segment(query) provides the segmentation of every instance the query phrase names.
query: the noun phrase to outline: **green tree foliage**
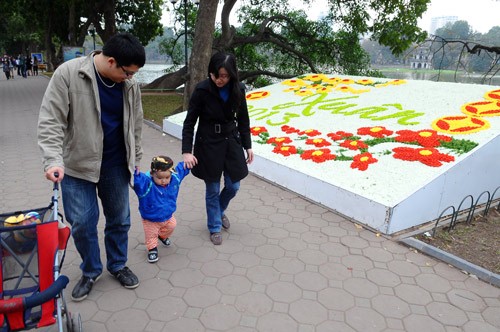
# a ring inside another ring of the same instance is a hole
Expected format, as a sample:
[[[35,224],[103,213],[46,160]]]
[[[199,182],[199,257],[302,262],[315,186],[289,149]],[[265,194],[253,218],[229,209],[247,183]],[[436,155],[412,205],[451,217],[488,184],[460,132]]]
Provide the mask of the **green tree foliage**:
[[[160,22],[162,12],[163,0],[153,0],[149,1],[137,0],[120,1],[116,0],[10,0],[0,2],[0,45],[5,51],[14,53],[19,49],[24,52],[27,48],[33,51],[43,51],[51,64],[56,65],[62,60],[60,50],[63,45],[76,46],[82,46],[88,33],[89,24],[93,23],[99,40],[105,41],[118,31],[129,31],[138,37],[141,42],[146,45],[157,36],[162,34],[163,28]]]
[[[483,34],[473,31],[472,27],[465,21],[456,21],[436,30],[435,35],[432,40],[433,62],[435,69],[449,69],[463,71],[470,74],[481,73],[484,75],[484,81],[498,74],[500,70],[500,47],[494,45],[500,45],[500,27],[493,27],[488,33]]]
[[[26,52],[30,45],[35,44],[40,44],[42,41],[42,34],[40,28],[40,23],[35,12],[30,9],[31,4],[26,1],[0,1],[0,48],[3,52],[11,55],[15,55]]]
[[[162,35],[163,31],[163,27],[160,22],[162,14],[162,10],[163,0],[152,0],[148,1],[138,0],[133,1],[128,0],[126,1],[116,1],[116,21],[117,25],[120,29],[127,30],[139,38],[143,44],[147,44],[157,36]]]
[[[310,20],[306,14],[307,6],[315,2],[311,0],[302,0],[304,10],[293,9],[289,0],[225,0],[220,19],[221,25],[217,26],[212,49],[234,52],[238,59],[243,78],[252,83],[266,83],[269,79],[262,79],[263,76],[270,78],[284,78],[296,76],[308,72],[333,72],[360,75],[378,75],[369,69],[369,56],[360,46],[360,37],[370,33],[374,39],[389,47],[394,54],[400,54],[413,43],[423,41],[427,36],[417,25],[417,20],[425,11],[430,0],[417,0],[413,1],[399,0],[330,0],[325,17],[317,21]],[[154,83],[155,87],[174,88],[183,84],[183,80],[174,81],[169,78]],[[237,12],[240,25],[236,27],[229,25],[229,18],[236,2],[241,4]],[[206,64],[197,64],[190,67],[191,75],[193,70],[206,70]]]

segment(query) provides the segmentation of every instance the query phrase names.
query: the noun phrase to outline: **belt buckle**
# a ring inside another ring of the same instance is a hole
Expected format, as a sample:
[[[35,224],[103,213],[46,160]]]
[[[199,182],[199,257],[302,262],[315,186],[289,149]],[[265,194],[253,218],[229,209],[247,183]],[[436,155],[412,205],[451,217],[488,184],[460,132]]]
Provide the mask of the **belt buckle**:
[[[221,124],[215,124],[215,133],[220,134],[221,132]]]

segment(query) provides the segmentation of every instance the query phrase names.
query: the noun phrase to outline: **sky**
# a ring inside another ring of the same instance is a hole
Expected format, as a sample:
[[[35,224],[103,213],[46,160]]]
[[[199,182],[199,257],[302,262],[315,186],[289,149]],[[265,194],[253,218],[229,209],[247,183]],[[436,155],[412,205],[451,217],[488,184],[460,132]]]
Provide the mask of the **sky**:
[[[419,26],[423,29],[429,31],[432,17],[447,16],[457,16],[459,20],[466,20],[474,30],[483,33],[487,33],[492,26],[500,26],[500,0],[432,0],[428,7],[427,11],[419,21]],[[325,7],[328,0],[316,0],[316,4],[307,10],[311,19],[317,18]],[[172,21],[168,13],[165,13],[162,19],[162,23],[167,26],[171,26]],[[219,4],[219,10],[218,17],[223,6]],[[233,15],[234,20],[236,20],[236,15]],[[291,0],[292,4],[295,1]],[[231,23],[236,25],[236,22]]]
[[[500,1],[496,0],[470,0],[466,1],[462,0],[432,0],[428,7],[427,11],[419,21],[419,26],[426,30],[430,30],[431,20],[433,17],[446,16],[457,16],[459,20],[466,20],[474,30],[483,33],[487,33],[492,26],[500,26]]]

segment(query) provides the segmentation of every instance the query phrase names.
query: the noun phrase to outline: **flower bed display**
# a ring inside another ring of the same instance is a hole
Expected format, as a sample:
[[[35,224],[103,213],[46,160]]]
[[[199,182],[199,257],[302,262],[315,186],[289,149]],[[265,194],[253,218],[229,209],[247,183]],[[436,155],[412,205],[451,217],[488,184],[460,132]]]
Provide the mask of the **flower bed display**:
[[[274,159],[283,164],[357,193],[362,194],[382,203],[393,204],[433,177],[463,158],[477,146],[488,141],[499,133],[500,89],[482,85],[468,85],[422,81],[389,80],[357,77],[339,77],[317,74],[292,79],[248,93],[247,97],[254,138],[254,150],[259,156]],[[408,177],[412,178],[413,185],[409,183]]]
[[[499,137],[500,129],[500,89],[492,86],[421,81],[412,81],[316,74],[309,74],[246,93],[252,128],[253,149],[259,160],[250,169],[264,178],[268,172],[271,180],[316,200],[306,182],[318,181],[322,191],[329,186],[342,189],[331,192],[337,197],[322,203],[354,219],[364,219],[351,214],[355,207],[343,208],[345,196],[358,196],[385,207],[390,210],[427,185],[479,151],[483,146]],[[382,221],[373,221],[372,227],[388,229],[390,221],[386,218]],[[275,168],[282,167],[292,172],[281,177]],[[182,123],[182,114],[167,120]],[[305,179],[292,179],[298,174],[303,174]],[[268,161],[265,166],[259,165],[260,160]],[[370,218],[365,218],[364,223],[371,224]],[[304,184],[288,183],[301,180]],[[500,150],[496,139],[496,152]],[[480,190],[491,190],[496,188],[485,188]],[[495,149],[489,146],[488,151]]]

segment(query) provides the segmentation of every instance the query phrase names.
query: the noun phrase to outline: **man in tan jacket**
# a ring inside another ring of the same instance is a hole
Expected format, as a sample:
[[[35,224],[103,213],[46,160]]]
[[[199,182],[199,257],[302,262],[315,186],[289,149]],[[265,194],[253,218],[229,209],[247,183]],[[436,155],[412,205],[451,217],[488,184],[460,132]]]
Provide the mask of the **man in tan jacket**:
[[[75,245],[82,259],[81,265],[82,275],[72,293],[73,301],[80,301],[85,299],[102,273],[103,267],[100,257],[97,226],[99,218],[99,196],[105,218],[104,239],[108,271],[126,288],[135,288],[140,284],[137,276],[127,267],[128,233],[130,226],[129,187],[134,172],[142,157],[141,138],[143,114],[139,87],[133,76],[145,63],[145,51],[138,39],[128,33],[120,33],[110,38],[101,51],[93,52],[88,56],[67,61],[56,69],[45,93],[40,110],[38,129],[38,143],[42,153],[45,175],[51,181],[60,182],[65,216],[71,226]]]

